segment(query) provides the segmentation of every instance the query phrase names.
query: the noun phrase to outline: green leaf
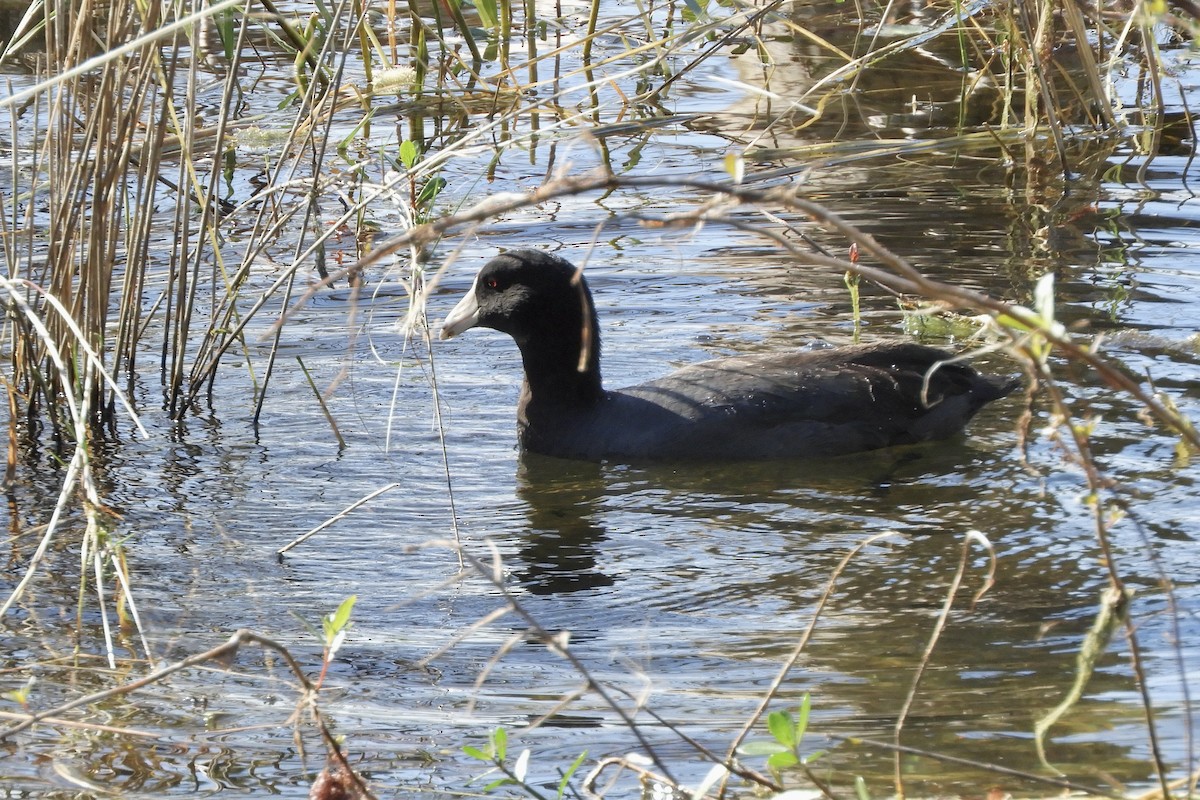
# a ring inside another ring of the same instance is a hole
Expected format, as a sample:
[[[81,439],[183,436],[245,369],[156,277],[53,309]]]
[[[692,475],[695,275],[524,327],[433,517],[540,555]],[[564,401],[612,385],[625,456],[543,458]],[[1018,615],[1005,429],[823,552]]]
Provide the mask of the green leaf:
[[[724,169],[730,176],[735,184],[740,184],[743,180],[745,169],[745,161],[740,153],[729,152],[724,159]]]
[[[492,757],[486,753],[473,746],[467,745],[462,748],[464,753],[468,756],[474,759],[490,763],[492,762]]]
[[[419,152],[415,143],[410,140],[406,140],[401,143],[399,150],[400,161],[407,169],[411,169],[416,162],[419,156]]]
[[[1027,332],[1032,330],[1032,326],[1026,322],[1015,317],[1005,314],[999,314],[996,319],[999,324],[1005,327],[1021,332]]]
[[[507,744],[507,734],[504,728],[498,727],[492,732],[491,737],[492,748],[497,762],[505,761]]]
[[[818,760],[826,755],[827,751],[823,750],[819,750],[805,756],[803,760],[804,764],[808,764]]]
[[[769,756],[781,752],[789,752],[791,748],[778,742],[763,740],[754,740],[743,744],[738,749],[739,754],[746,756]]]
[[[561,800],[568,785],[569,779],[582,764],[587,754],[586,750],[580,754],[565,772],[558,785],[556,797]]]
[[[805,693],[802,699],[799,709],[798,717],[795,724],[795,743],[798,745],[806,731],[811,707],[811,698],[809,694]]]
[[[515,781],[507,777],[503,777],[488,784],[483,788],[483,793],[489,793],[493,790],[502,786],[509,785],[517,785]]]
[[[685,0],[685,20],[692,21],[705,20],[708,16],[707,8],[708,4],[708,0]]]
[[[783,751],[773,755],[767,759],[767,767],[773,770],[781,770],[796,766],[800,762],[792,751]]]
[[[350,616],[357,597],[352,595],[342,602],[334,613],[325,616],[322,621],[324,645],[328,652],[328,658],[337,652],[344,640],[346,632],[350,626]]]
[[[862,776],[857,776],[855,779],[855,793],[858,800],[870,800],[870,796],[865,781]]]
[[[475,7],[480,17],[480,20],[484,28],[491,29],[495,29],[499,27],[499,18],[496,0],[475,0]]]
[[[795,746],[796,742],[793,721],[790,713],[786,711],[776,711],[768,714],[768,729],[772,736],[780,743],[790,748]]]
[[[422,188],[417,199],[417,204],[422,207],[427,205],[432,202],[447,184],[446,179],[439,177],[435,177],[428,181]]]
[[[30,676],[23,687],[9,691],[0,694],[0,698],[15,702],[23,706],[27,705],[31,691],[37,681],[36,676]]]
[[[357,595],[351,595],[342,602],[335,613],[334,620],[335,624],[339,629],[345,627],[349,620],[353,608],[357,600]]]
[[[236,20],[232,9],[227,9],[216,18],[218,35],[223,47],[226,60],[232,61],[236,54],[237,33],[235,25]]]

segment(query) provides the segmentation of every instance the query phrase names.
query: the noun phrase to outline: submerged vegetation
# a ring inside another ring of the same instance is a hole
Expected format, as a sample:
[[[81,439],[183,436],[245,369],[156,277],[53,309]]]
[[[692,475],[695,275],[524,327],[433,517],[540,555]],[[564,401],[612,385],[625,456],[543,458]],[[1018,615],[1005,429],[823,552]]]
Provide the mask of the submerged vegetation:
[[[169,5],[112,0],[105,8],[39,2],[0,12],[8,26],[0,73],[9,90],[0,99],[0,239],[6,319],[0,344],[7,415],[7,488],[52,463],[62,481],[56,505],[35,525],[24,525],[10,502],[14,578],[5,588],[0,619],[23,618],[48,553],[66,547],[80,556],[75,617],[100,620],[106,642],[78,641],[79,652],[104,651],[105,685],[42,704],[22,676],[5,697],[18,705],[0,739],[11,742],[38,725],[79,726],[105,736],[137,738],[142,732],[103,726],[87,710],[193,668],[227,661],[247,643],[278,653],[291,669],[299,727],[316,729],[330,764],[320,781],[351,795],[390,791],[361,777],[371,766],[354,757],[354,735],[332,732],[319,710],[324,676],[348,629],[351,602],[325,621],[321,677],[313,681],[284,645],[243,630],[223,645],[162,665],[167,656],[146,637],[118,513],[106,495],[104,452],[146,432],[138,415],[160,405],[181,432],[198,408],[224,412],[223,385],[250,386],[257,423],[279,370],[305,370],[285,355],[289,321],[327,292],[342,292],[353,338],[380,287],[401,285],[406,301],[402,331],[419,349],[428,345],[425,305],[443,273],[475,237],[576,197],[618,199],[635,191],[663,197],[661,203],[588,220],[593,244],[608,227],[634,222],[652,231],[720,226],[751,235],[806,264],[889,291],[920,320],[959,320],[1019,361],[1046,410],[1046,431],[1084,480],[1109,589],[1078,665],[1079,692],[1112,634],[1123,631],[1147,717],[1147,756],[1159,796],[1193,794],[1196,764],[1175,775],[1160,751],[1135,617],[1124,613],[1130,592],[1108,533],[1129,512],[1126,494],[1095,462],[1088,426],[1059,384],[1064,364],[1085,366],[1177,437],[1181,464],[1200,449],[1200,435],[1167,395],[1109,362],[1061,318],[1050,265],[1035,263],[1008,301],[926,274],[823,203],[808,177],[825,167],[954,156],[1002,165],[1010,188],[1033,208],[1021,231],[1033,240],[1053,235],[1057,199],[1095,178],[1118,151],[1141,181],[1160,155],[1192,155],[1194,125],[1164,54],[1190,43],[1196,21],[1163,3],[991,2],[814,6],[789,2],[593,3],[588,7],[504,2],[321,3],[300,9],[251,0]],[[883,795],[851,774],[830,774],[803,742],[810,708],[784,709],[775,692],[800,658],[841,573],[874,537],[843,560],[791,654],[728,752],[712,752],[576,660],[568,637],[526,611],[503,577],[504,564],[444,541],[458,558],[446,581],[482,577],[505,602],[479,629],[509,614],[522,618],[522,635],[498,649],[496,662],[527,637],[570,662],[580,673],[580,694],[596,695],[627,725],[645,758],[585,756],[546,768],[553,780],[529,779],[529,751],[514,757],[503,725],[465,754],[496,770],[479,788],[542,797],[630,792],[606,783],[609,770],[683,792],[664,749],[644,728],[660,725],[712,769],[693,797],[809,786],[829,797]],[[663,132],[703,134],[726,144],[688,172],[641,169],[643,146]],[[911,701],[967,574],[982,559],[985,591],[994,557],[986,537],[972,532],[911,685]],[[1037,775],[988,763],[973,766],[1036,791],[1075,789],[1114,796],[1119,791],[1059,776],[1050,767]],[[900,759],[917,751],[901,741],[909,704],[897,712],[894,741],[869,743],[895,755],[894,794],[906,792]],[[718,112],[696,109],[687,86],[721,85],[741,99]],[[1038,748],[1078,695],[1036,723]],[[17,656],[4,663],[14,676],[28,672]],[[1164,569],[1159,590],[1171,599],[1171,575]],[[341,377],[314,391],[322,404]],[[782,69],[792,58],[804,61],[803,72]],[[636,144],[614,159],[615,142]]]

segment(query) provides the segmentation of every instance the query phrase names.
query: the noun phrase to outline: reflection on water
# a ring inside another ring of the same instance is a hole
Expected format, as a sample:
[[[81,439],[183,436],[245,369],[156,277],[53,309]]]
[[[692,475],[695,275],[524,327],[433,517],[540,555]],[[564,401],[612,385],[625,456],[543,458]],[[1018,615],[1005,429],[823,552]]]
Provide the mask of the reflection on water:
[[[568,461],[523,453],[518,474],[518,495],[527,506],[528,522],[517,557],[516,575],[525,589],[535,594],[556,594],[612,586],[615,580],[599,569],[597,562],[597,550],[605,540],[605,532],[596,519],[605,486],[600,465]]]
[[[752,528],[769,523],[774,514],[769,504],[761,513],[754,510],[755,500],[799,485],[812,486],[812,478],[819,474],[824,482],[839,474],[844,485],[860,486],[878,500],[884,500],[904,464],[921,459],[920,448],[899,448],[837,459],[817,467],[806,461],[738,464],[735,468],[714,464],[651,465],[638,467],[610,466],[552,458],[530,453],[521,454],[517,474],[517,495],[524,502],[528,520],[513,567],[522,587],[535,594],[554,594],[613,586],[614,578],[602,571],[597,561],[608,537],[602,523],[606,516],[607,499],[653,494],[657,513],[682,517],[727,512],[732,504],[738,504],[738,527]]]

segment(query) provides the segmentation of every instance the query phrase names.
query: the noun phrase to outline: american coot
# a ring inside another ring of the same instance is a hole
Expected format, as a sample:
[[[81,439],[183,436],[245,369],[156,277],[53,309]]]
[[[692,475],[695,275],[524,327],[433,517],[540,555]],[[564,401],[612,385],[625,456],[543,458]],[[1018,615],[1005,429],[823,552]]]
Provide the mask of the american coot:
[[[601,383],[599,326],[589,290],[575,266],[541,250],[509,250],[483,266],[469,292],[444,319],[441,336],[447,339],[475,326],[488,327],[511,335],[521,351],[525,379],[518,407],[519,440],[526,450],[553,456],[591,460],[751,459],[831,456],[946,437],[956,434],[982,406],[1015,390],[1018,381],[985,377],[941,350],[911,343],[874,344],[720,359],[695,364],[662,378],[617,391],[606,391]]]

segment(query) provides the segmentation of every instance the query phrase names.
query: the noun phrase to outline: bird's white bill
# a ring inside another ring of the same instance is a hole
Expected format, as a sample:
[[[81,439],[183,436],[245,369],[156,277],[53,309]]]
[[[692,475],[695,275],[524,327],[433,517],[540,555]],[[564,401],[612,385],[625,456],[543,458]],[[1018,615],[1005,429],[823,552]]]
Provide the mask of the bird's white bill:
[[[480,311],[476,296],[475,287],[473,284],[469,291],[449,313],[443,320],[440,339],[449,339],[478,324]]]

